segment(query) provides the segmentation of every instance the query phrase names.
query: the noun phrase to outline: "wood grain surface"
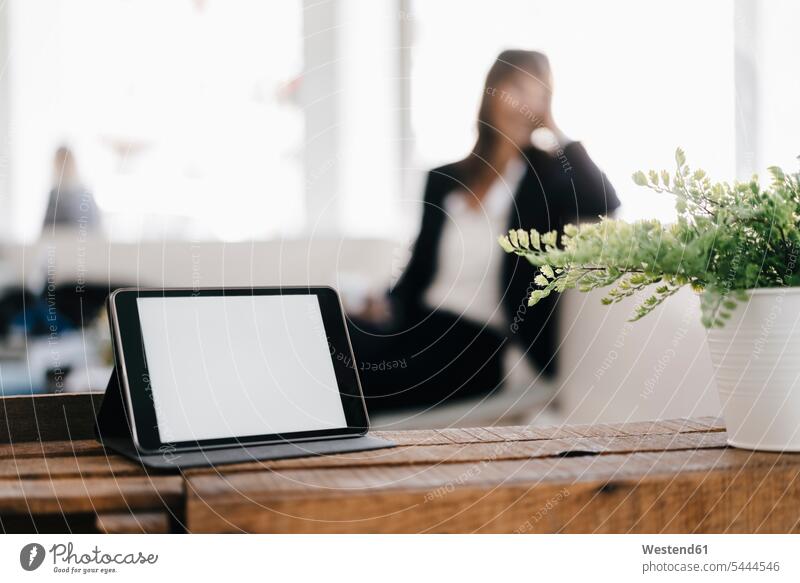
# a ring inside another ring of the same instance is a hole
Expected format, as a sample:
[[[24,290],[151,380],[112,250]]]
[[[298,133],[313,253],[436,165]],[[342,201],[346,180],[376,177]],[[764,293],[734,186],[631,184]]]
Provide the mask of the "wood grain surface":
[[[94,438],[94,422],[103,397],[103,393],[64,393],[52,394],[4,397],[0,399],[0,444],[17,443],[32,441],[71,440],[90,439]]]
[[[6,413],[37,415],[39,422],[7,420],[1,428],[6,438],[0,445],[0,530],[131,533],[190,532],[523,532],[800,532],[800,455],[744,451],[727,447],[723,423],[715,417],[640,423],[552,427],[494,427],[375,433],[396,442],[395,448],[326,456],[236,464],[175,474],[150,474],[138,464],[103,449],[91,436],[92,412],[99,404],[93,396],[76,400],[64,395],[41,404],[29,398],[2,405]],[[46,415],[64,418],[64,422],[42,423]]]
[[[131,513],[120,512],[116,513],[101,513],[96,516],[96,527],[99,532],[106,534],[166,534],[170,532],[171,516],[166,512],[149,512]]]
[[[719,419],[708,418],[625,424],[545,428],[501,427],[389,433],[377,433],[401,445],[397,448],[334,456],[246,464],[187,473],[186,527],[193,532],[771,532],[797,532],[800,527],[800,455],[751,452],[727,447],[724,427]]]
[[[103,395],[84,393],[0,398],[0,532],[166,532],[173,526],[172,516],[182,514],[185,498],[185,481],[180,475],[150,475],[138,464],[105,450],[94,438],[94,420]]]

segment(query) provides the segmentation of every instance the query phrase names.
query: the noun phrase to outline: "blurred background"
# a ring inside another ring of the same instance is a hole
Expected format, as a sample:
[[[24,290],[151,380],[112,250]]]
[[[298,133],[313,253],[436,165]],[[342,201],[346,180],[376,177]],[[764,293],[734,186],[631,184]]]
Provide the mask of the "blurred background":
[[[636,169],[671,168],[675,147],[684,147],[692,163],[719,179],[745,178],[774,164],[796,170],[800,144],[800,77],[795,73],[800,37],[785,33],[800,21],[800,5],[789,0],[564,1],[508,0],[466,3],[453,0],[285,0],[277,3],[252,0],[5,0],[0,13],[0,394],[103,389],[111,368],[102,301],[109,289],[122,285],[248,285],[330,283],[340,288],[349,309],[358,310],[367,297],[398,279],[419,224],[424,175],[431,167],[466,156],[475,140],[475,118],[486,72],[500,50],[512,47],[540,50],[549,55],[554,73],[553,111],[563,131],[584,144],[618,191],[621,219],[672,218],[672,200],[638,189],[629,178]],[[687,293],[635,328],[625,323],[630,304],[601,309],[596,296],[567,297],[563,312],[562,373],[546,390],[521,389],[456,407],[387,419],[386,424],[418,426],[562,420],[592,422],[718,413],[694,297]],[[67,228],[47,220],[55,159],[77,193],[91,193],[90,221]]]

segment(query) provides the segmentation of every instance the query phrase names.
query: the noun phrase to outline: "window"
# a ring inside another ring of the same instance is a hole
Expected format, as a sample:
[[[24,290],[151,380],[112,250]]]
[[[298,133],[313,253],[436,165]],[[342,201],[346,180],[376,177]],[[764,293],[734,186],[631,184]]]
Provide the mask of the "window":
[[[755,24],[751,29],[756,38],[751,65],[756,73],[756,113],[753,121],[755,142],[749,145],[757,152],[755,170],[763,170],[765,166],[778,165],[788,170],[797,170],[800,153],[800,84],[800,77],[796,73],[796,63],[800,50],[800,37],[792,31],[792,24],[800,21],[800,4],[791,0],[777,0],[760,4]]]
[[[108,234],[113,238],[194,237],[235,240],[298,232],[305,226],[302,165],[303,115],[295,100],[296,80],[302,68],[302,5],[300,1],[264,2],[259,0],[217,1],[27,0],[13,2],[8,11],[11,121],[10,151],[15,235],[28,239],[38,236],[51,182],[52,155],[62,142],[72,146],[79,169],[104,214]]]
[[[632,184],[630,175],[638,169],[673,168],[675,147],[683,146],[692,164],[706,168],[712,176],[728,180],[734,173],[734,134],[733,3],[722,0],[701,3],[682,0],[643,2],[633,0],[552,2],[524,0],[495,0],[489,4],[441,0],[436,2],[414,1],[411,20],[414,32],[411,72],[411,123],[416,142],[414,167],[424,168],[463,157],[472,146],[477,108],[486,72],[499,52],[507,47],[540,50],[549,56],[554,74],[554,117],[566,134],[583,142],[599,166],[605,170],[623,202],[620,218],[656,217],[667,220],[673,215],[671,198],[648,193]]]
[[[798,153],[800,80],[790,72],[800,45],[784,28],[800,16],[797,3],[714,0],[592,1],[497,0],[473,3],[454,0],[287,0],[283,2],[203,0],[12,0],[0,6],[0,58],[9,64],[0,84],[0,127],[9,137],[0,147],[0,194],[8,238],[33,240],[39,233],[51,182],[51,159],[62,141],[73,146],[80,171],[98,200],[111,238],[201,238],[239,240],[301,234],[394,237],[416,233],[422,179],[427,168],[463,157],[472,145],[476,113],[485,74],[499,50],[512,47],[539,49],[550,55],[555,77],[554,114],[565,133],[584,142],[596,162],[605,170],[622,198],[621,218],[655,217],[670,220],[673,200],[634,186],[629,177],[635,169],[672,168],[674,148],[684,147],[691,163],[724,180],[775,164],[791,168]]]

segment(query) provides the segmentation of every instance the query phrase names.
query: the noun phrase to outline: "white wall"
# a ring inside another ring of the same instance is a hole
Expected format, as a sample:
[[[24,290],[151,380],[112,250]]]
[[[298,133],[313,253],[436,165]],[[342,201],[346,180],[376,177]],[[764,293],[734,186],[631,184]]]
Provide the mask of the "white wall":
[[[778,165],[790,171],[799,169],[798,157],[800,153],[800,76],[798,72],[798,60],[800,56],[800,35],[797,31],[800,24],[800,3],[793,0],[771,0],[767,2],[759,2],[760,14],[758,24],[759,47],[756,55],[759,78],[758,90],[759,110],[759,171],[763,172],[767,166]]]
[[[10,124],[9,42],[9,14],[10,8],[8,2],[2,2],[0,6],[0,209],[9,209],[11,205],[11,190],[10,143],[11,139]],[[10,212],[0,212],[0,231],[7,231],[11,222]]]
[[[400,186],[400,104],[399,51],[400,19],[395,1],[365,2],[354,0],[332,0],[324,2],[306,0],[304,6],[305,61],[302,94],[302,102],[306,118],[306,137],[304,159],[306,166],[306,192],[310,232],[320,235],[343,232],[353,236],[396,236],[403,230],[397,221]]]

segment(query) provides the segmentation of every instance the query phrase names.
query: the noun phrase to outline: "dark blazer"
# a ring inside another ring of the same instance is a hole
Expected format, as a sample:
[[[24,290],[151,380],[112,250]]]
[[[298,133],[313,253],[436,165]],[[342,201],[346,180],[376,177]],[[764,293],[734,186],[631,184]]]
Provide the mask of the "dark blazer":
[[[522,152],[528,168],[518,187],[508,221],[508,228],[536,229],[541,232],[562,229],[565,224],[577,223],[579,219],[603,215],[617,208],[620,203],[611,184],[590,158],[580,142],[572,142],[555,156],[531,146]],[[452,190],[465,188],[458,164],[449,164],[430,171],[424,193],[424,207],[421,227],[409,262],[397,285],[388,293],[397,317],[402,321],[413,321],[431,310],[423,302],[424,294],[432,282],[437,269],[438,249],[445,222],[444,199]],[[510,254],[504,257],[501,273],[502,307],[508,326],[502,332],[509,340],[520,342],[533,364],[547,376],[555,375],[557,345],[559,340],[556,313],[558,294],[553,294],[534,307],[528,307],[527,300],[531,292],[535,269],[527,260]]]

